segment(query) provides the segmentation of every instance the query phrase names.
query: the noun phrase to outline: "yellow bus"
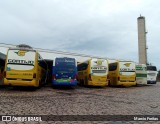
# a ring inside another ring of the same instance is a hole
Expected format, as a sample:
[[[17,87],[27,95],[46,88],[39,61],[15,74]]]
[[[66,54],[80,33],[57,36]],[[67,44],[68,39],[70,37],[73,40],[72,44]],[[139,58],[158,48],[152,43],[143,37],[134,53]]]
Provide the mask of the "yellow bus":
[[[108,73],[108,61],[104,59],[101,59],[94,58],[90,59],[84,62],[78,64],[78,81],[80,85],[84,85],[97,86],[107,86],[108,84],[108,77],[107,79]]]
[[[136,85],[136,67],[135,62],[129,61],[115,61],[117,62],[109,63],[109,76],[110,82],[109,80],[109,85],[114,86],[119,86],[117,85],[126,86],[131,86]]]
[[[32,49],[30,46],[26,45],[19,45],[15,48],[9,48],[7,54],[5,65],[4,74],[4,85],[19,86],[29,86],[38,87],[42,84],[46,82],[47,74],[47,64],[45,61],[40,55],[37,50]]]

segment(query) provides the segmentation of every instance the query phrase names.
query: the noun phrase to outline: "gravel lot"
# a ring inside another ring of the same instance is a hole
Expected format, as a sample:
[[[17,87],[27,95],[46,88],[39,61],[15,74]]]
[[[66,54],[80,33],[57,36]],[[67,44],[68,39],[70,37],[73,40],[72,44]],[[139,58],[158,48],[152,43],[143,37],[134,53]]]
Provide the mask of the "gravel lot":
[[[24,88],[0,87],[0,115],[160,115],[160,82],[155,85],[146,86],[128,87],[120,87],[122,88],[114,87],[103,87],[105,88],[97,87],[83,87],[77,86],[73,88],[64,87],[62,88],[54,88],[50,86],[46,86],[39,89],[34,90],[30,88]],[[36,124],[42,123],[47,124],[57,123],[56,124],[66,123],[91,124],[107,124],[105,123],[114,124],[130,124],[139,123],[143,124],[154,123],[160,124],[160,121],[132,121],[128,122],[124,121],[120,121],[116,122],[112,121],[54,121],[56,122],[50,121],[44,121],[42,122],[31,122]],[[20,123],[24,124],[29,124],[30,122],[6,122],[12,124]],[[0,123],[5,124],[5,122],[0,122]]]

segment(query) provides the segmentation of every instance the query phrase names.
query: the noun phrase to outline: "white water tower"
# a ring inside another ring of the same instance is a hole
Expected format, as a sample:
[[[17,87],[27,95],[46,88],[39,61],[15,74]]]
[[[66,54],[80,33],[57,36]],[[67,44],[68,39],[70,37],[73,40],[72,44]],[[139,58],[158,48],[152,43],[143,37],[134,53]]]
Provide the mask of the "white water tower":
[[[147,31],[146,33],[145,21],[145,17],[144,17],[140,15],[141,16],[137,18],[138,26],[138,47],[139,59],[139,63],[142,64],[147,64],[147,50],[146,39],[146,35]]]

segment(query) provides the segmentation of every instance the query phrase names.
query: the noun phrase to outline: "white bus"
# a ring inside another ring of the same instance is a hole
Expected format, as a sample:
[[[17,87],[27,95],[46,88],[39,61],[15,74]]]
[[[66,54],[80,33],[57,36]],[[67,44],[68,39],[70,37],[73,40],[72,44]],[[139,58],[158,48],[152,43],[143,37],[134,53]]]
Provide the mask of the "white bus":
[[[147,69],[145,68],[147,68],[146,65],[147,64],[136,64],[136,83],[139,84],[147,84]]]
[[[158,74],[156,66],[148,65],[147,66],[147,84],[156,84],[157,74]]]

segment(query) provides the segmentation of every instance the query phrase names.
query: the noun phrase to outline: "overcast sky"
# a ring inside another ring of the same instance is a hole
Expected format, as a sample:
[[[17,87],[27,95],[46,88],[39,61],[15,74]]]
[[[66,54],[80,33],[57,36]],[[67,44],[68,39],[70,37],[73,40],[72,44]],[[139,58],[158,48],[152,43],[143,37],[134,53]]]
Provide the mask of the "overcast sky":
[[[141,15],[145,17],[146,21],[146,28],[148,32],[147,36],[148,54],[148,61],[160,69],[160,55],[159,57],[160,50],[159,46],[160,34],[160,6],[159,8],[160,2],[159,0],[139,0],[70,0],[0,0],[0,43],[6,43],[15,45],[23,43],[27,44],[33,47],[47,49],[71,52],[96,56],[119,59],[132,60],[138,62],[138,43],[137,22],[137,18]],[[3,47],[0,47],[0,52],[6,53]]]

